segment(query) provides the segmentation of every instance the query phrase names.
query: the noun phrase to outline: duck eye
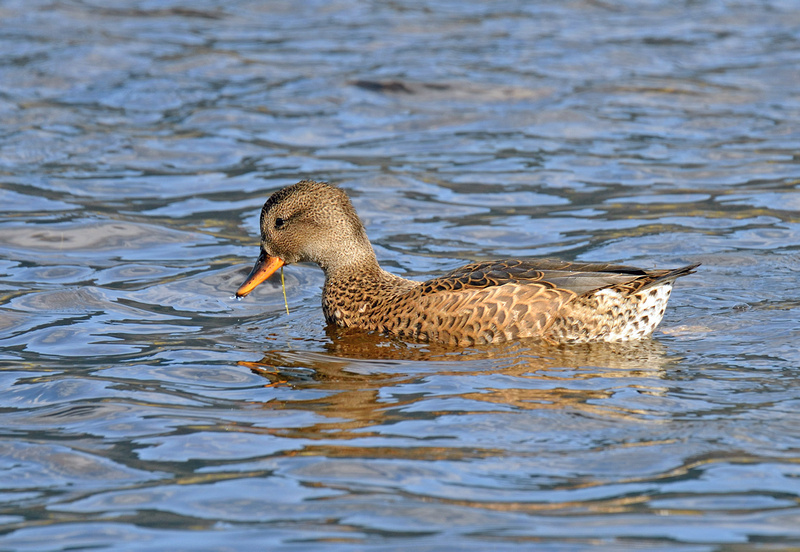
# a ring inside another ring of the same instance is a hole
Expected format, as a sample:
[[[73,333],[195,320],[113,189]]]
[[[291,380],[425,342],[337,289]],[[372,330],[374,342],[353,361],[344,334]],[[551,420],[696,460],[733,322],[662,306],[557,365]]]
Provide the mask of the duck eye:
[[[279,217],[275,219],[275,227],[276,229],[280,229],[284,226],[285,222],[282,218]]]

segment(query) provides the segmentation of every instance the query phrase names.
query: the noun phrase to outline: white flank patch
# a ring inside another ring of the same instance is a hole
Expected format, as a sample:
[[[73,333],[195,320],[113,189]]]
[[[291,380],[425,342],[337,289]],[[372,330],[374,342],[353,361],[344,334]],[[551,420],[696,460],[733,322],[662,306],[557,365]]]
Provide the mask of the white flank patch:
[[[622,341],[639,339],[651,335],[662,319],[664,310],[672,289],[672,283],[665,283],[658,286],[649,288],[641,292],[634,294],[634,300],[623,297],[620,293],[610,289],[599,290],[595,295],[599,300],[599,310],[609,309],[614,305],[622,305],[621,310],[630,310],[630,323],[623,327],[613,329],[602,337],[604,341]]]

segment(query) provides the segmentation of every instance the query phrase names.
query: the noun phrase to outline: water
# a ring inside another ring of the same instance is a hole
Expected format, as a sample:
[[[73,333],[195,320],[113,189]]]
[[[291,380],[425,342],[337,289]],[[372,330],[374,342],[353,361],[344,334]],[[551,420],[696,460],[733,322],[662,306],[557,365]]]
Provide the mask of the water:
[[[0,550],[519,550],[778,550],[800,546],[800,400],[797,268],[800,261],[800,94],[800,10],[794,1],[446,2],[99,2],[0,2],[0,198],[0,340]],[[307,176],[339,183],[351,195],[385,268],[418,279],[484,258],[542,256],[665,267],[703,262],[698,274],[679,280],[664,322],[652,341],[627,345],[551,347],[525,342],[455,352],[324,328],[319,301],[322,273],[313,266],[291,266],[285,272],[290,315],[286,315],[278,278],[242,301],[231,298],[257,256],[259,208],[270,192]]]

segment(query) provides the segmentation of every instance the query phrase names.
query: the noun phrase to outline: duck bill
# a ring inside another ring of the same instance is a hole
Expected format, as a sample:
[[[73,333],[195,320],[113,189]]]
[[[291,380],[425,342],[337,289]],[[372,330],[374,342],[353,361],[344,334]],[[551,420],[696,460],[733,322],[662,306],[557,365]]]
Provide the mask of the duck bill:
[[[236,291],[236,297],[243,297],[248,294],[260,284],[270,277],[275,271],[285,264],[283,260],[277,257],[270,257],[262,250],[252,270],[242,285]]]

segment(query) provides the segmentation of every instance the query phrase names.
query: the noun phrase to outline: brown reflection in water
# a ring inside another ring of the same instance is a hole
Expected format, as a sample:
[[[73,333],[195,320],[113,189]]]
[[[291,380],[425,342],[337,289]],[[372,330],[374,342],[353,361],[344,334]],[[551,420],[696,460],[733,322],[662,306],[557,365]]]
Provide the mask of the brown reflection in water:
[[[534,341],[521,341],[500,345],[490,345],[457,351],[395,341],[382,336],[334,329],[325,353],[283,350],[266,352],[262,361],[247,365],[270,381],[268,385],[323,392],[321,397],[306,400],[274,399],[265,404],[265,408],[310,410],[328,420],[297,428],[268,429],[274,435],[307,440],[303,448],[286,454],[332,459],[348,459],[358,462],[379,459],[414,461],[469,461],[507,457],[510,451],[501,442],[483,447],[461,441],[458,431],[465,431],[463,424],[455,424],[448,435],[447,423],[433,441],[408,435],[408,428],[392,434],[392,424],[410,420],[434,420],[443,416],[486,415],[514,410],[549,409],[559,419],[559,410],[586,418],[662,422],[653,413],[612,406],[618,402],[606,400],[623,387],[645,393],[665,393],[670,367],[679,360],[654,339],[625,344],[589,344],[556,346]],[[642,495],[570,500],[570,491],[607,485],[608,479],[577,477],[554,484],[550,491],[564,491],[564,500],[526,501],[457,498],[444,495],[418,495],[427,501],[482,510],[526,512],[582,512],[609,513],[646,510],[651,497]],[[633,474],[614,479],[615,484],[646,482],[686,474],[695,464],[691,461],[664,474]],[[618,446],[645,447],[667,445],[672,439],[640,440]],[[439,411],[433,399],[458,399],[458,408]],[[536,456],[539,450],[513,450],[515,456]],[[444,385],[453,382],[451,394],[430,378],[440,378]],[[469,411],[469,404],[483,404],[481,408]],[[565,420],[565,430],[579,422]],[[497,409],[485,408],[486,403],[497,405]]]
[[[399,342],[383,336],[348,330],[331,329],[326,353],[282,350],[268,351],[259,363],[242,363],[270,381],[269,385],[319,391],[325,396],[308,400],[274,399],[267,403],[269,408],[310,410],[331,420],[306,427],[280,429],[280,435],[308,439],[343,440],[373,436],[378,433],[364,432],[364,428],[389,425],[408,419],[433,419],[442,415],[487,414],[493,411],[482,407],[473,411],[462,409],[442,411],[406,407],[431,398],[432,394],[425,386],[425,380],[432,377],[475,378],[475,387],[464,393],[435,393],[436,399],[460,398],[462,406],[477,402],[497,404],[497,411],[544,409],[568,410],[598,417],[617,417],[641,419],[649,412],[602,404],[622,387],[635,387],[639,393],[660,395],[666,392],[666,386],[651,384],[663,379],[675,357],[668,357],[665,346],[654,340],[617,344],[552,345],[538,341],[520,341],[499,345],[489,345],[455,351],[443,347]],[[441,449],[410,450],[407,446],[401,449],[345,451],[327,447],[316,452],[327,456],[394,457],[436,458],[492,455],[500,451]],[[503,381],[508,387],[485,387],[486,377],[507,376]],[[576,382],[597,379],[596,385]],[[639,383],[620,380],[636,378]],[[515,378],[519,378],[520,385],[514,387]]]

